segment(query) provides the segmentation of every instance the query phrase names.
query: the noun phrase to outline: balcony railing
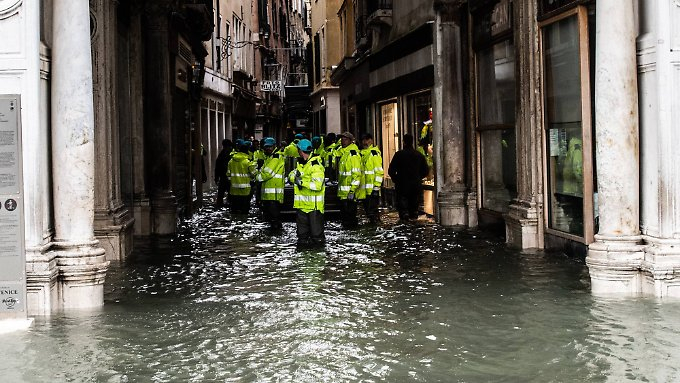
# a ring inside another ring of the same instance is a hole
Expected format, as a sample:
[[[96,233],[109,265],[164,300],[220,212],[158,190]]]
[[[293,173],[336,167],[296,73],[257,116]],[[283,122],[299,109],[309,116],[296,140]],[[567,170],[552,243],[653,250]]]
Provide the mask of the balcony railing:
[[[368,15],[370,15],[380,10],[392,10],[393,8],[393,0],[372,0],[374,1],[369,1],[367,5],[368,9]]]

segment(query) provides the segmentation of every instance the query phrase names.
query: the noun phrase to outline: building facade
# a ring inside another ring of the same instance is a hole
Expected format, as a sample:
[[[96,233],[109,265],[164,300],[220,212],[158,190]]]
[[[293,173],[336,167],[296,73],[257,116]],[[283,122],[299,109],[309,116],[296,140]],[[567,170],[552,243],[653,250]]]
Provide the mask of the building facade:
[[[418,148],[426,155],[431,168],[430,173],[423,182],[423,209],[427,214],[434,215],[434,188],[436,174],[433,166],[433,137],[431,128],[433,107],[434,73],[433,38],[434,9],[419,2],[394,5],[392,0],[370,1],[346,1],[342,3],[338,16],[341,24],[343,56],[334,69],[331,78],[340,90],[340,105],[342,126],[357,136],[370,132],[382,143],[384,168],[388,167],[393,155],[401,146],[401,135],[408,133],[416,137]],[[394,201],[394,186],[388,176],[384,183],[386,200]]]
[[[26,207],[25,226],[27,305],[29,315],[45,314],[62,309],[100,306],[103,302],[103,283],[110,261],[124,260],[130,253],[134,238],[174,234],[178,218],[190,214],[194,207],[191,189],[192,180],[191,129],[200,94],[200,78],[206,53],[202,44],[212,30],[212,10],[202,1],[148,1],[143,4],[133,1],[24,1],[0,2],[0,30],[4,36],[20,36],[0,44],[0,93],[20,95],[21,103],[23,186]]]
[[[205,71],[200,109],[200,113],[197,118],[200,124],[200,129],[196,129],[197,140],[202,143],[202,150],[194,152],[196,168],[194,173],[199,174],[203,171],[199,166],[204,167],[207,180],[198,189],[200,195],[215,187],[215,163],[224,139],[232,139],[253,133],[255,129],[254,113],[258,99],[255,90],[255,67],[253,38],[256,34],[255,29],[255,20],[252,14],[250,1],[238,1],[212,0],[214,29],[209,40],[202,43],[208,53],[205,59]]]
[[[312,76],[313,80],[311,98],[313,117],[313,134],[323,134],[331,132],[340,133],[340,117],[339,90],[337,86],[332,85],[330,77],[333,68],[340,60],[342,56],[342,50],[340,46],[340,25],[337,14],[341,4],[340,0],[314,0],[311,4],[311,50]]]
[[[440,0],[413,2],[344,2],[337,17],[343,27],[344,51],[332,78],[340,89],[344,129],[374,132],[381,142],[386,164],[399,147],[401,134],[414,133],[425,150],[432,136],[432,213],[440,224],[455,226],[504,225],[508,244],[522,248],[561,248],[586,257],[594,292],[647,293],[659,296],[678,295],[680,222],[678,154],[670,148],[678,139],[675,91],[678,87],[675,21],[680,17],[680,7],[675,2],[589,1]],[[423,206],[428,210],[428,195]]]

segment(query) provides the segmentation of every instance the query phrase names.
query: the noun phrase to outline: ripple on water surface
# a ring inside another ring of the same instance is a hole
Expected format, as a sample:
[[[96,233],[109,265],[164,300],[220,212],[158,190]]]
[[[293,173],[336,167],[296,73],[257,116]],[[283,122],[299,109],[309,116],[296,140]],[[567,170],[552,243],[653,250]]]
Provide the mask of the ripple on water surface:
[[[186,381],[290,381],[297,382],[344,381],[578,382],[589,381],[680,381],[677,364],[680,304],[646,299],[615,300],[595,299],[590,296],[587,271],[582,262],[560,254],[509,251],[500,238],[478,231],[455,232],[424,220],[402,225],[388,212],[382,225],[345,232],[335,220],[326,224],[327,244],[323,250],[297,250],[294,222],[285,222],[283,231],[271,233],[257,217],[231,217],[226,211],[207,208],[182,225],[178,237],[167,243],[147,243],[127,265],[113,265],[106,282],[106,306],[100,311],[40,318],[29,332],[5,337],[0,352],[10,357],[0,368],[0,374],[12,381],[148,381],[159,382]]]

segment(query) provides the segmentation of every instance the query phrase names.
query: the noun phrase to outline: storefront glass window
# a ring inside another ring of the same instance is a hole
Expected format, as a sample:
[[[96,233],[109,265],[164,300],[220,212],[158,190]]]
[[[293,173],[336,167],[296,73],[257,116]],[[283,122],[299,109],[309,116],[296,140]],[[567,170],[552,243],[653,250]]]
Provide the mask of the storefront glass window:
[[[545,97],[546,138],[548,155],[549,221],[550,228],[579,236],[584,236],[584,182],[583,167],[582,106],[578,18],[574,16],[558,21],[543,28],[544,75]]]
[[[413,95],[408,97],[408,110],[407,117],[409,128],[409,133],[414,136],[416,148],[425,155],[430,171],[427,177],[423,181],[425,185],[434,186],[433,153],[432,114],[431,92],[426,92]]]
[[[507,213],[511,200],[516,197],[516,151],[514,122],[515,124],[515,53],[514,46],[510,40],[505,40],[490,47],[477,52],[478,74],[478,128],[480,132],[481,151],[482,207],[496,212]]]
[[[509,205],[513,198],[517,196],[516,185],[516,152],[515,133],[514,129],[508,129],[504,130],[490,130],[481,132],[482,184],[482,206],[487,209],[498,212],[504,213],[509,210]]]
[[[511,41],[506,40],[484,50],[479,51],[477,55],[478,64],[479,114],[479,126],[484,126],[505,124],[514,126],[515,118],[515,53],[514,46]]]

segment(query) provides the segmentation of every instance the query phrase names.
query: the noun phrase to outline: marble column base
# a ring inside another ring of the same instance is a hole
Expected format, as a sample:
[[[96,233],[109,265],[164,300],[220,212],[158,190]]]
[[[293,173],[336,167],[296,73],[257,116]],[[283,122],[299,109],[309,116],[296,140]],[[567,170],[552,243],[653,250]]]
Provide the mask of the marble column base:
[[[59,301],[57,285],[58,270],[55,252],[50,251],[51,244],[39,247],[29,248],[26,249],[26,271],[27,293],[27,314],[30,316],[39,315],[44,316],[49,315],[59,308]]]
[[[642,294],[642,265],[644,257],[644,249],[641,236],[628,236],[614,237],[595,235],[595,241],[589,247],[586,262],[590,272],[592,293],[596,295],[620,295],[635,296]]]
[[[666,239],[644,236],[647,245],[645,249],[645,258],[642,266],[644,274],[643,283],[643,293],[647,295],[652,295],[658,297],[680,297],[680,239]]]
[[[175,196],[170,193],[163,193],[165,194],[152,197],[151,202],[152,224],[152,235],[170,235],[176,233],[177,223],[177,202]]]
[[[95,212],[95,231],[94,229],[95,238],[99,241],[99,245],[106,251],[106,259],[110,261],[121,261],[125,260],[132,250],[133,240],[133,227],[134,219],[125,207],[118,210],[118,211],[106,216],[99,216]]]
[[[448,191],[446,192],[439,192],[437,201],[439,218],[439,223],[444,226],[468,226],[468,213],[466,201],[466,196],[464,191]]]
[[[471,191],[466,194],[467,218],[468,223],[467,224],[468,227],[476,227],[479,225],[477,204],[477,195],[476,191]]]
[[[543,248],[543,240],[540,235],[539,226],[538,211],[534,204],[522,201],[514,200],[510,206],[509,212],[504,217],[506,228],[506,243],[511,247],[522,249]]]
[[[52,252],[55,252],[59,272],[57,285],[62,309],[82,309],[99,307],[103,305],[103,285],[109,264],[106,260],[105,250],[99,246],[98,241],[89,241],[85,242],[55,242]]]

